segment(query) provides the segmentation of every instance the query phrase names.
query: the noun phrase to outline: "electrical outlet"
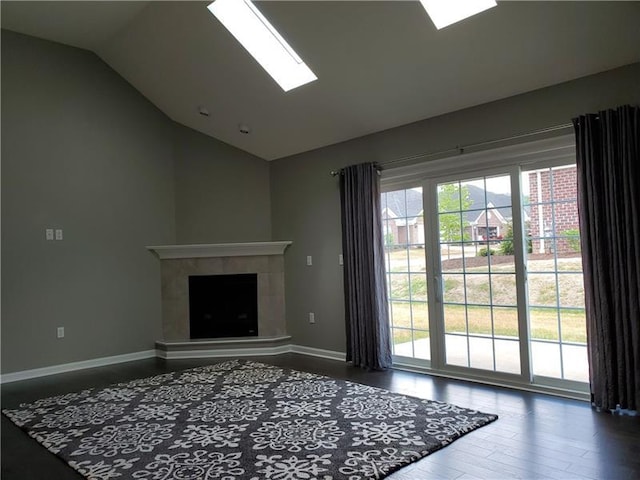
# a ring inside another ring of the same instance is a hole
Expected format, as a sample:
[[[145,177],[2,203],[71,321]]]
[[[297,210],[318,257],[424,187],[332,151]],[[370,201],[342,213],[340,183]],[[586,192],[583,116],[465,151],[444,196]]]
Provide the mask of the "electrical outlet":
[[[311,324],[315,324],[315,314],[311,312],[309,314],[309,323]]]
[[[64,327],[58,327],[57,330],[57,338],[64,338],[65,334]]]
[[[46,232],[46,239],[47,241],[51,241],[54,240],[54,230],[50,228],[47,228],[45,232]]]
[[[343,254],[339,254],[338,258],[339,262],[339,265],[343,265],[344,261],[343,258]]]
[[[63,240],[63,230],[61,229],[56,229],[55,232],[55,238],[58,242],[59,241]]]
[[[308,266],[312,266],[312,255],[311,257],[310,255],[306,257],[306,265]]]

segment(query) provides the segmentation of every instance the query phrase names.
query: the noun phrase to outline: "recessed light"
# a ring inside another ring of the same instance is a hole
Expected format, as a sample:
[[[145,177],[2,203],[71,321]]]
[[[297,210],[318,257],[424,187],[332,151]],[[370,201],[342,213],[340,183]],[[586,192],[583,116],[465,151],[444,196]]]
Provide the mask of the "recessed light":
[[[429,15],[437,29],[441,29],[452,24],[491,8],[497,5],[496,1],[492,0],[419,0]]]
[[[210,11],[241,44],[280,86],[285,92],[318,79],[315,75],[250,0],[216,0],[207,7]]]

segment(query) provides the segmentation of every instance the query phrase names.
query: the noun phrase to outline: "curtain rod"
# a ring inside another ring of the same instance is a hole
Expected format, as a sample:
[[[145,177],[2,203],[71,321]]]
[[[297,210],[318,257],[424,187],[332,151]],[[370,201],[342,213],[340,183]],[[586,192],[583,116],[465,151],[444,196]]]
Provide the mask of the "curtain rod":
[[[330,175],[334,177],[342,174],[344,169],[339,169],[341,170],[332,170],[330,173]],[[381,167],[379,164],[375,163],[374,165],[376,169],[376,171],[379,177],[381,174]]]
[[[468,149],[489,145],[546,133],[574,127],[572,123],[565,123],[528,132],[507,137],[455,147],[448,149],[435,152],[423,153],[413,155],[394,159],[377,164],[382,167],[410,161],[453,153],[463,154]],[[341,175],[341,170],[334,170],[329,173],[333,176]]]

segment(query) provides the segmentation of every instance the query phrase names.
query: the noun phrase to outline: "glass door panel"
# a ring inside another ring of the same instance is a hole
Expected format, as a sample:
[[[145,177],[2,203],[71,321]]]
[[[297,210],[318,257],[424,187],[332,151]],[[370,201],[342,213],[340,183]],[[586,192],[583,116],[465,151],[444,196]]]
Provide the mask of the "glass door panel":
[[[522,173],[521,182],[523,194],[523,207],[526,214],[528,290],[532,366],[534,375],[588,383],[588,366],[586,342],[586,324],[584,298],[584,290],[577,205],[576,165],[567,165],[559,167],[527,171]]]
[[[499,372],[521,374],[514,251],[513,246],[511,187],[509,175],[499,175],[437,184],[437,200],[442,303],[445,337],[445,364]]]
[[[413,188],[382,193],[381,199],[383,231],[391,329],[392,333],[392,351],[396,356],[430,360],[431,356],[428,306],[423,204],[422,188]]]

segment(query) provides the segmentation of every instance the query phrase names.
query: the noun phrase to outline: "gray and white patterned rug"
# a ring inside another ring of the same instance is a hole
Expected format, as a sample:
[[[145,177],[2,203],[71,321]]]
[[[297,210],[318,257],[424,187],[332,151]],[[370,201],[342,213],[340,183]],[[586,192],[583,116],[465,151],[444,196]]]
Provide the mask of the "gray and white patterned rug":
[[[221,363],[48,398],[2,411],[13,422],[87,478],[98,480],[114,479],[177,480],[247,479],[310,480],[381,478],[447,445],[464,434],[496,420],[497,416],[438,402],[396,394],[382,389],[250,361],[233,360]]]

